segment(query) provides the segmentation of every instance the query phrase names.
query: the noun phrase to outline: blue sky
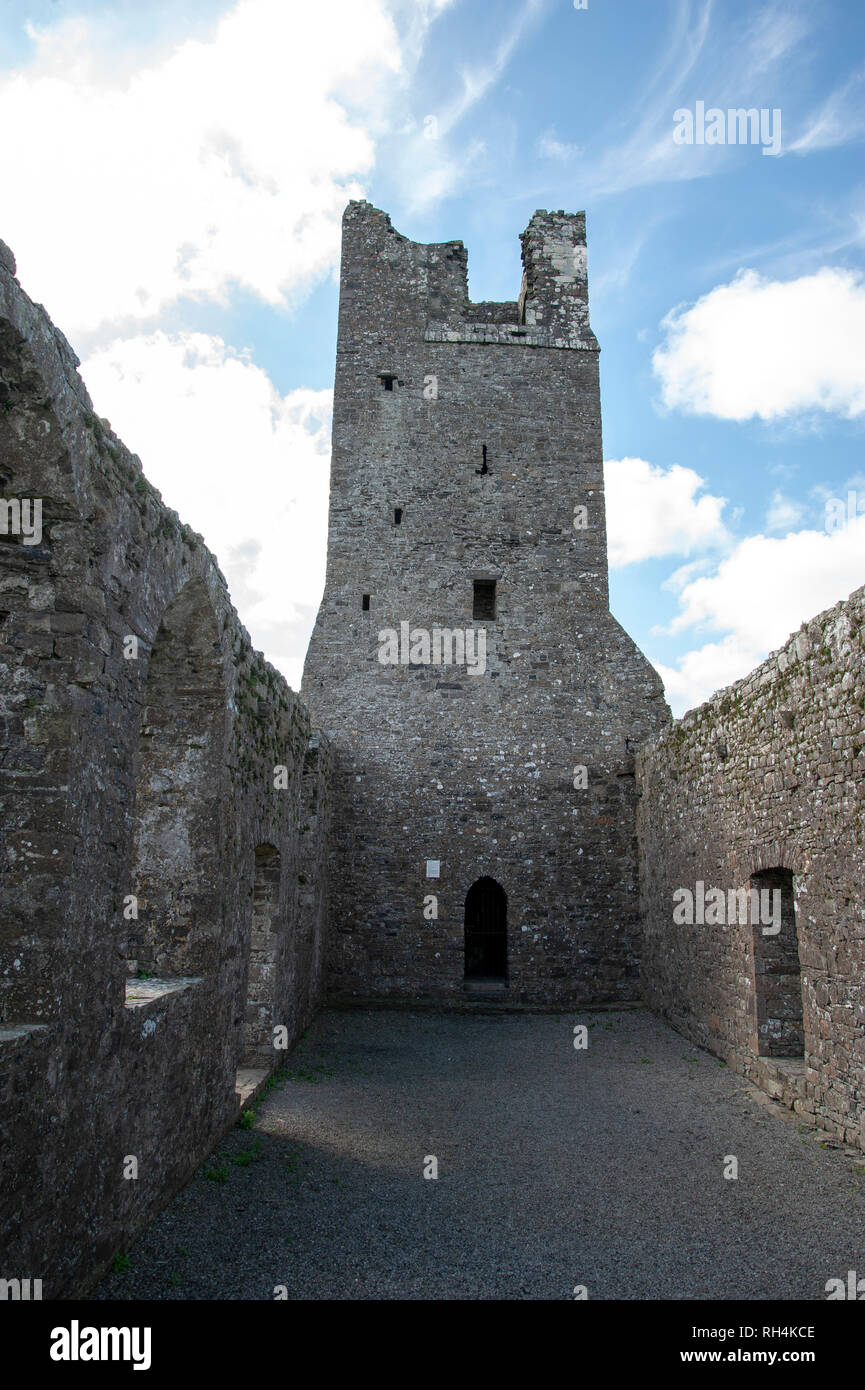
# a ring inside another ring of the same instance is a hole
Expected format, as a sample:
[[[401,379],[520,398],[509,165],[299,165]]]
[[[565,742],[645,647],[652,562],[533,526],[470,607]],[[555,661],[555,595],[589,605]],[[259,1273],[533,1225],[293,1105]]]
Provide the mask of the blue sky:
[[[772,4],[667,0],[472,0],[154,0],[6,0],[0,22],[0,123],[15,136],[1,151],[0,234],[17,254],[21,282],[72,340],[97,409],[141,457],[148,475],[215,550],[252,638],[296,685],[323,578],[330,404],[334,360],[340,211],[349,197],[363,196],[389,212],[399,231],[419,241],[464,240],[473,298],[514,299],[520,283],[519,236],[535,208],[587,209],[591,319],[600,343],[613,611],[662,672],[676,713],[744,674],[801,622],[865,583],[865,176],[865,7],[856,0]],[[772,111],[781,146],[677,143],[675,113],[696,107]],[[827,528],[827,506],[851,496],[846,523]]]

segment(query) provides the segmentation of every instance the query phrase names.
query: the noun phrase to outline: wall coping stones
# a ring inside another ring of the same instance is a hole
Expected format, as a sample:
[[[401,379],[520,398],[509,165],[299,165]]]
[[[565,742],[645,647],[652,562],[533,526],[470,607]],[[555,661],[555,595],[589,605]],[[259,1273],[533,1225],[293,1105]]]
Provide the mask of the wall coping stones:
[[[473,326],[466,324],[454,329],[446,325],[442,327],[427,326],[424,337],[427,342],[479,343],[496,345],[568,350],[578,350],[600,352],[600,347],[593,333],[589,329],[582,338],[559,338],[547,331],[536,329],[528,329],[520,325],[480,324]]]
[[[10,1051],[23,1042],[29,1040],[32,1035],[47,1032],[51,1030],[52,1025],[35,1023],[20,1023],[0,1029],[0,1052],[8,1049]]]
[[[125,1007],[130,1010],[142,1008],[169,995],[181,993],[193,986],[203,983],[203,977],[179,977],[175,979],[160,979],[154,978],[143,980],[133,977],[126,981],[126,994]]]

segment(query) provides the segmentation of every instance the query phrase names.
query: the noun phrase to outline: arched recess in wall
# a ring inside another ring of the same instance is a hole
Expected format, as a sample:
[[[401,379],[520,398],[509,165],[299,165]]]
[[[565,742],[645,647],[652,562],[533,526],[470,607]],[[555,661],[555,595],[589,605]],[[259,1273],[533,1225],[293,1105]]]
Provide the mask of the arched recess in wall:
[[[244,1029],[243,1066],[269,1066],[274,1056],[273,1024],[284,1020],[274,1020],[275,981],[279,928],[280,854],[272,844],[263,844],[256,847],[254,857],[252,928],[248,964]]]
[[[153,645],[141,714],[134,828],[132,891],[138,899],[138,920],[130,923],[128,943],[129,969],[161,977],[194,976],[214,971],[221,927],[222,895],[220,887],[222,848],[220,801],[224,769],[225,688],[217,620],[203,580],[188,582],[165,611]]]
[[[464,936],[464,972],[466,980],[483,980],[504,982],[507,978],[507,896],[503,887],[490,877],[485,876],[478,879],[469,890],[465,903]]]
[[[754,985],[756,1016],[756,1051],[758,1055],[782,1058],[800,1058],[804,1056],[804,1035],[802,979],[792,871],[780,867],[760,871],[751,876]]]

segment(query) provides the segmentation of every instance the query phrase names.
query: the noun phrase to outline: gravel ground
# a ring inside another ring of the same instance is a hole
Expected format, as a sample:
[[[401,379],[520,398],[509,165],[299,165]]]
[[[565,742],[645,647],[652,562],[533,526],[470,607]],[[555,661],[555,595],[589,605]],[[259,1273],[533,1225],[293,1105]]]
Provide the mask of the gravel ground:
[[[273,1299],[276,1285],[284,1285],[289,1299],[573,1299],[575,1286],[586,1285],[589,1299],[825,1299],[825,1281],[865,1267],[865,1161],[808,1127],[645,1011],[549,1015],[360,1011],[322,1013],[287,1063],[288,1080],[259,1103],[253,1128],[237,1128],[131,1249],[128,1269],[106,1277],[90,1297],[98,1299]],[[587,1050],[573,1049],[576,1022],[589,1025]],[[738,1159],[738,1181],[723,1177],[725,1155]],[[422,1176],[427,1155],[438,1158],[438,1180]]]

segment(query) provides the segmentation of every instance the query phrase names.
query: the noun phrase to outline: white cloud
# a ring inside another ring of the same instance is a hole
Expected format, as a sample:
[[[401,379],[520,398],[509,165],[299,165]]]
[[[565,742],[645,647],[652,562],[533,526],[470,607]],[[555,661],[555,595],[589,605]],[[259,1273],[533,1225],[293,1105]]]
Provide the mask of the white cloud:
[[[801,523],[805,515],[805,506],[778,490],[773,493],[766,515],[766,529],[770,531],[789,531]]]
[[[763,648],[746,646],[734,636],[729,636],[720,641],[706,644],[685,654],[674,668],[657,661],[653,663],[664,683],[666,697],[676,718],[705,701],[716,691],[724,688],[753,669],[767,653]]]
[[[265,371],[215,337],[198,333],[169,334],[158,332],[115,342],[95,352],[81,367],[96,408],[142,459],[146,474],[184,521],[203,534],[225,574],[234,601],[254,641],[298,689],[305,650],[324,582],[329,474],[331,391],[296,390],[281,398]]]
[[[540,136],[536,146],[538,154],[543,157],[563,161],[568,161],[582,154],[582,147],[559,140],[556,134],[555,129],[551,127]]]
[[[865,516],[860,516],[839,531],[802,530],[783,537],[754,536],[741,541],[710,576],[701,576],[685,583],[680,596],[681,611],[670,626],[669,632],[713,629],[723,636],[685,654],[674,668],[657,663],[677,714],[709,697],[713,692],[748,674],[769,652],[780,647],[800,625],[847,596],[865,582]]]
[[[801,622],[842,598],[865,580],[865,518],[860,518],[837,533],[805,529],[782,537],[751,536],[741,541],[712,576],[703,576],[686,585],[681,596],[682,612],[672,623],[672,632],[697,625],[735,632],[739,637],[767,651],[781,643]]]
[[[816,409],[852,418],[865,414],[865,282],[860,274],[846,269],[823,268],[817,273],[786,282],[768,280],[751,270],[742,270],[732,283],[716,287],[692,306],[672,311],[663,322],[667,340],[654,352],[653,361],[665,406],[726,419],[773,418]]]
[[[278,0],[222,0],[225,13],[207,29],[199,21],[195,37],[136,46],[123,41],[123,25],[82,17],[33,31],[35,57],[25,68],[0,78],[0,128],[17,132],[3,147],[4,206],[0,233],[17,254],[22,280],[74,340],[94,342],[152,327],[180,297],[225,303],[238,288],[270,305],[291,305],[338,263],[341,213],[348,199],[364,196],[379,154],[382,181],[410,211],[422,210],[482,177],[491,152],[484,140],[458,132],[459,125],[500,79],[528,31],[542,16],[550,0],[524,0],[501,28],[494,49],[462,58],[454,94],[427,115],[408,116],[429,30],[457,0],[317,0],[311,5]],[[58,130],[74,131],[74,155]]]
[[[370,172],[374,159],[374,139],[349,113],[348,100],[375,103],[382,87],[402,72],[398,34],[383,0],[318,0],[312,5],[286,5],[283,0],[239,0],[205,38],[187,39],[136,68],[115,60],[96,23],[79,19],[38,32],[33,62],[0,83],[0,128],[16,134],[3,144],[3,236],[17,253],[22,279],[72,335],[108,321],[147,319],[184,295],[223,300],[238,285],[270,304],[284,303],[292,291],[332,269],[338,259],[341,212],[348,198],[363,195],[357,179]]]
[[[728,537],[721,515],[726,500],[709,494],[695,496],[705,483],[692,469],[676,465],[664,470],[637,457],[605,461],[605,483],[609,560],[611,567],[616,568],[647,559],[674,554],[684,555],[725,543]]]
[[[178,37],[177,26],[162,29],[142,49],[117,21],[90,16],[30,30],[34,56],[21,70],[0,75],[0,127],[16,134],[3,145],[3,234],[17,254],[21,279],[75,342],[86,360],[82,369],[98,409],[142,458],[147,475],[216,553],[251,636],[296,686],[325,575],[330,393],[298,390],[281,397],[266,374],[247,356],[207,333],[157,331],[191,310],[171,311],[182,298],[226,304],[239,289],[270,307],[290,307],[338,263],[341,215],[348,198],[361,196],[380,147],[402,197],[440,198],[472,173],[486,151],[478,139],[426,140],[421,120],[409,122],[416,140],[399,137],[429,28],[456,0],[318,0],[310,6],[279,0],[218,0],[222,15]],[[492,88],[548,0],[524,0],[489,52],[462,71],[457,96],[438,118],[441,138]]]

